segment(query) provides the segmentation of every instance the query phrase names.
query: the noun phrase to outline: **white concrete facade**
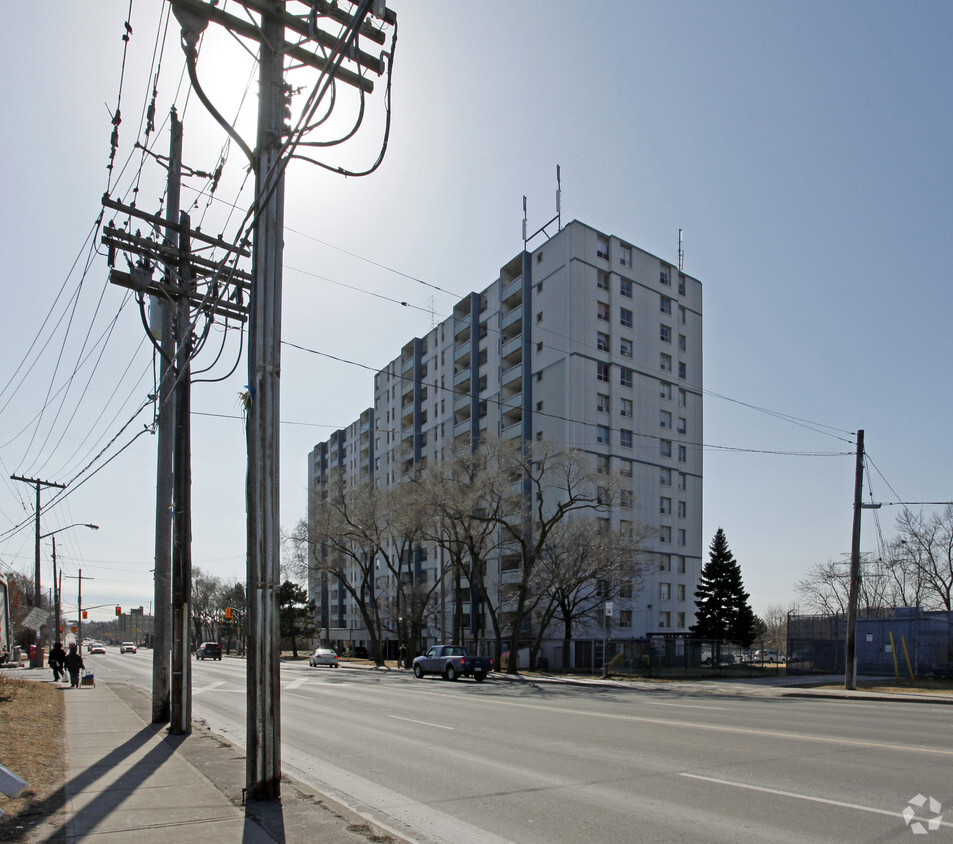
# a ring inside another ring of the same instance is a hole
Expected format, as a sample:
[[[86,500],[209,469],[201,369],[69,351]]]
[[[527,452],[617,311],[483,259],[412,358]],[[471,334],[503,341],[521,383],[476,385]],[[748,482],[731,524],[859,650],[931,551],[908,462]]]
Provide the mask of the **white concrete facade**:
[[[511,259],[488,288],[461,299],[451,316],[421,338],[413,338],[374,379],[374,404],[355,423],[315,447],[309,458],[310,489],[333,467],[343,466],[349,478],[393,485],[422,460],[434,460],[447,439],[466,434],[550,440],[594,454],[597,463],[631,477],[631,497],[612,509],[612,523],[640,522],[657,530],[650,542],[658,561],[638,594],[616,602],[611,633],[614,639],[685,631],[694,621],[694,594],[702,561],[702,284],[670,263],[574,220],[544,243]],[[361,641],[360,620],[333,584],[324,589],[313,581],[310,594],[330,615],[324,618],[332,639]],[[577,631],[581,637],[602,636],[600,630]],[[436,566],[437,552],[429,553],[429,566]]]

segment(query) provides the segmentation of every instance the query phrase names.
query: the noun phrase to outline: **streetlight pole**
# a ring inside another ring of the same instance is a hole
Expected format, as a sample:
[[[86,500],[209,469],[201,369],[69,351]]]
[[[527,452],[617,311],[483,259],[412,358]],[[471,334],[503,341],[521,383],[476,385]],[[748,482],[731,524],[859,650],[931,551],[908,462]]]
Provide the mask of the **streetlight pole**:
[[[38,532],[37,547],[39,547],[39,540],[45,538],[52,537],[53,549],[52,554],[54,578],[55,610],[55,631],[50,641],[56,641],[59,630],[60,614],[60,593],[59,584],[57,583],[55,535],[66,530],[81,526],[94,530],[98,530],[100,526],[90,523],[75,523],[41,535]],[[81,633],[81,579],[80,582],[80,619],[79,621]],[[37,569],[37,581],[39,578],[39,569]],[[80,569],[80,578],[82,577]]]

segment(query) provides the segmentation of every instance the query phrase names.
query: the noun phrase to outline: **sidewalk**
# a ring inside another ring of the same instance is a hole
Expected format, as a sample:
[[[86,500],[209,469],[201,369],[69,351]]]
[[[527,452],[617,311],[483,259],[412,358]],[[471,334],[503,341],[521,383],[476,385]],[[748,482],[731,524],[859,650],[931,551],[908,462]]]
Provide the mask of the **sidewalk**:
[[[402,841],[399,836],[383,832],[358,814],[299,783],[283,776],[281,800],[241,805],[241,792],[246,778],[243,753],[195,723],[191,736],[170,736],[164,726],[150,724],[151,704],[147,694],[133,687],[100,683],[95,686],[63,690],[66,704],[66,841],[134,841],[138,844],[169,844],[173,842],[241,842],[247,844],[318,842],[325,844],[360,844]]]

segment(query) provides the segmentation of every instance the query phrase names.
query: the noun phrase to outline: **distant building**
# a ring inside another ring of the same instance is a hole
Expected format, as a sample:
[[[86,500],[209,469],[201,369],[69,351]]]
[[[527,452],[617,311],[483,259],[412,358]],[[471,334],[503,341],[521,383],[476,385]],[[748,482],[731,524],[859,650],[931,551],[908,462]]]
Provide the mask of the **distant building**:
[[[495,435],[502,438],[547,439],[592,453],[600,469],[621,472],[632,484],[610,516],[614,525],[638,521],[658,530],[651,541],[658,562],[639,593],[615,602],[612,623],[613,638],[641,637],[646,633],[687,631],[694,619],[694,591],[701,571],[702,529],[702,284],[672,264],[575,220],[537,248],[515,255],[486,289],[459,300],[450,316],[423,337],[408,340],[398,356],[374,377],[374,403],[359,419],[315,447],[309,457],[309,484],[312,491],[338,466],[353,481],[374,481],[382,487],[400,483],[420,461],[436,459],[449,439]],[[313,573],[309,592],[316,602],[323,637],[335,642],[363,642],[367,636],[343,589]],[[444,618],[428,632],[431,641],[443,638],[451,611],[447,605]],[[439,550],[425,555],[425,567],[439,564]],[[493,575],[497,584],[505,576],[502,559]],[[581,638],[602,637],[600,629],[579,632]]]

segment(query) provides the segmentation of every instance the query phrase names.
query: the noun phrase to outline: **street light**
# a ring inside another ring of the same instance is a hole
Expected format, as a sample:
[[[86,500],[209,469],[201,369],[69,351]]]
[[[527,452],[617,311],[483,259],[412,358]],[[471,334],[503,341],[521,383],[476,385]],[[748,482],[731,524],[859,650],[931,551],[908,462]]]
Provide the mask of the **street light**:
[[[53,577],[55,601],[54,602],[54,632],[49,641],[54,642],[59,631],[60,621],[60,585],[57,578],[55,538],[52,539],[53,549],[52,553],[53,567]],[[55,537],[56,534],[72,528],[81,526],[94,530],[98,530],[100,526],[90,523],[75,523],[41,535],[39,538]],[[38,665],[34,667],[43,667],[37,651],[36,657]]]

